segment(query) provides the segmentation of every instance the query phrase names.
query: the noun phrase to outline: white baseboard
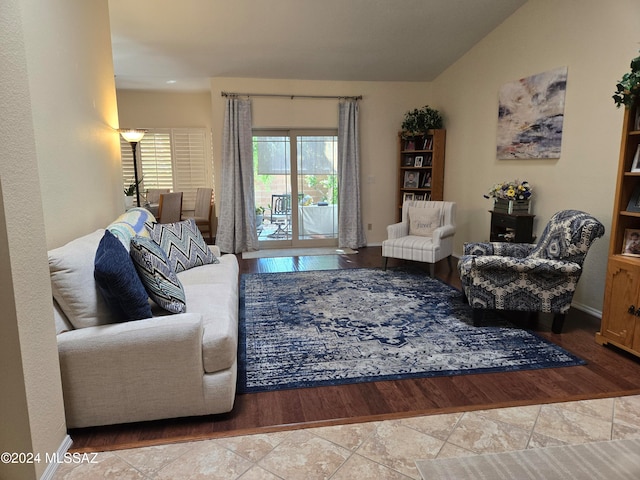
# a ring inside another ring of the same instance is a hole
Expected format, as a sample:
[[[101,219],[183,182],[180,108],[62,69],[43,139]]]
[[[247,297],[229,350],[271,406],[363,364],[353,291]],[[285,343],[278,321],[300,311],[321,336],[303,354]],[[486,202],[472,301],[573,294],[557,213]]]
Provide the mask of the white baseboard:
[[[47,465],[47,467],[40,478],[40,480],[53,480],[56,472],[60,464],[56,462],[52,462]],[[66,454],[73,442],[70,436],[66,435],[59,447],[56,453],[56,458],[64,458],[65,452]]]
[[[575,308],[591,315],[597,318],[602,319],[602,311],[596,309],[580,303],[574,302],[573,301],[571,305],[574,309]]]

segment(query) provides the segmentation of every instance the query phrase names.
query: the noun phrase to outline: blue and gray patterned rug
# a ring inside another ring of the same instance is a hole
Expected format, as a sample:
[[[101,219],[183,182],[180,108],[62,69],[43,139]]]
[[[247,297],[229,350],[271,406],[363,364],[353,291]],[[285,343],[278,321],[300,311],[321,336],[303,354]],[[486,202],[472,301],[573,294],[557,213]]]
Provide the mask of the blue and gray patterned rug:
[[[470,307],[462,302],[459,291],[420,272],[394,269],[347,269],[303,272],[246,274],[241,276],[239,393],[396,379],[574,366],[585,362],[561,348],[530,332],[513,326],[496,316],[487,315],[484,327],[473,327]]]

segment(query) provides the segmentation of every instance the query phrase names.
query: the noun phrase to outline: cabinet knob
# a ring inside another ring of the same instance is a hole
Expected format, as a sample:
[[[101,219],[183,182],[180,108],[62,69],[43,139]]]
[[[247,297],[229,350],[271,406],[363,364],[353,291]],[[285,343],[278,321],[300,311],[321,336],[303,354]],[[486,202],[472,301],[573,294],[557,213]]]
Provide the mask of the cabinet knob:
[[[636,314],[636,310],[634,305],[631,305],[628,309],[628,313],[633,314],[631,315]]]

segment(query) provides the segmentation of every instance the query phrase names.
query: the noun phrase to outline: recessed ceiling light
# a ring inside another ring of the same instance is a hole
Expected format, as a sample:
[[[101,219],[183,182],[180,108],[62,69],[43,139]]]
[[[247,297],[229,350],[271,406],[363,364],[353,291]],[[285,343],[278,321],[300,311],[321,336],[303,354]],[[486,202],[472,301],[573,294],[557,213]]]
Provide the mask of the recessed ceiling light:
[[[175,80],[169,80],[165,82],[168,84],[174,84],[178,82]]]

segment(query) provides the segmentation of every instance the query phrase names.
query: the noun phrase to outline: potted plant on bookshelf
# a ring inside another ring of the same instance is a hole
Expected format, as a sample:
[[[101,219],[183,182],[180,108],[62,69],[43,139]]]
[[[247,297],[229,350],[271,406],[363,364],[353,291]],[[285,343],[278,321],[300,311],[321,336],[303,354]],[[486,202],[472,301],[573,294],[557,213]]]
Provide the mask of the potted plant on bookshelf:
[[[419,109],[416,109],[406,112],[401,126],[403,138],[416,137],[420,137],[430,129],[440,129],[443,125],[443,120],[439,111],[427,105]]]
[[[511,213],[530,213],[531,209],[532,186],[526,181],[512,180],[514,181],[507,181],[495,184],[484,197],[487,198],[494,198],[494,212],[513,214]]]
[[[631,71],[624,74],[621,79],[616,85],[616,91],[612,98],[618,108],[623,105],[628,108],[634,105],[640,97],[640,55],[631,60],[630,66]]]

